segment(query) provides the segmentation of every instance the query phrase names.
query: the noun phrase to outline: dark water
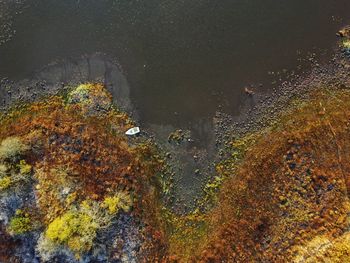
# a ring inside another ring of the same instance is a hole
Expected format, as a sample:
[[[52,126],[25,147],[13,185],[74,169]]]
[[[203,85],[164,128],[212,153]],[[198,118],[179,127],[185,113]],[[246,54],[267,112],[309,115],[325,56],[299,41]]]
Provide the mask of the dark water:
[[[34,72],[56,59],[71,58],[100,51],[117,60],[125,72],[130,86],[133,102],[137,107],[142,121],[148,123],[184,126],[203,118],[211,117],[220,105],[229,113],[237,114],[246,98],[242,91],[244,86],[253,84],[257,92],[270,90],[273,86],[272,82],[278,77],[267,72],[297,71],[300,65],[307,70],[311,63],[297,60],[306,57],[315,52],[319,58],[327,59],[336,43],[335,32],[343,24],[350,21],[350,0],[344,0],[188,0],[76,0],[37,0],[27,2],[28,6],[23,13],[15,17],[14,22],[15,36],[11,41],[0,47],[0,76],[18,79],[30,76]]]

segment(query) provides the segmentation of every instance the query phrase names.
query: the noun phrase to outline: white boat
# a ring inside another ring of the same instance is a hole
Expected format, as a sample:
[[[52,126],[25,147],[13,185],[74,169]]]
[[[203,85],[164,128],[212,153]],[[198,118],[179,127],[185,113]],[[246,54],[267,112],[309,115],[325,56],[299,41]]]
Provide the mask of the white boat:
[[[127,135],[135,135],[139,133],[140,133],[140,128],[138,127],[134,127],[132,128],[131,128],[124,133]]]

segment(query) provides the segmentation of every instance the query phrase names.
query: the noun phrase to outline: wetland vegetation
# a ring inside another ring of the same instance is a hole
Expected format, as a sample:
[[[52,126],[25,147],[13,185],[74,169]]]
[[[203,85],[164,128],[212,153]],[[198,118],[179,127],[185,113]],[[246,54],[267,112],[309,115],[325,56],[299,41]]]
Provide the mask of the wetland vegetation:
[[[77,59],[57,61],[40,69],[34,77],[21,80],[1,79],[0,152],[0,263],[39,262],[75,263],[104,262],[209,262],[350,262],[350,26],[339,29],[331,60],[320,64],[312,58],[312,67],[310,71],[285,81],[280,73],[270,72],[281,79],[276,89],[264,97],[255,85],[243,86],[239,90],[250,106],[240,109],[241,119],[234,118],[220,106],[205,130],[142,123],[143,118],[139,116],[122,67],[105,54],[95,53]],[[12,41],[10,35],[16,23],[9,22],[0,28],[0,52]],[[19,1],[3,9],[4,14],[13,7],[36,12],[36,8]],[[140,127],[141,132],[134,135],[125,132],[134,127]],[[14,14],[2,16],[0,11],[0,18],[9,21]]]

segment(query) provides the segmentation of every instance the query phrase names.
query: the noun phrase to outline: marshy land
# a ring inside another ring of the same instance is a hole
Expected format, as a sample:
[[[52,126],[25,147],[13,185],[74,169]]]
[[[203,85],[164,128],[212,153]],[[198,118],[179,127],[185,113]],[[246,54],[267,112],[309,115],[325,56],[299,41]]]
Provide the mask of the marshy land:
[[[108,0],[94,1],[0,0],[0,263],[80,262],[350,262],[350,25],[350,3],[344,0],[280,1],[185,1],[122,1]]]

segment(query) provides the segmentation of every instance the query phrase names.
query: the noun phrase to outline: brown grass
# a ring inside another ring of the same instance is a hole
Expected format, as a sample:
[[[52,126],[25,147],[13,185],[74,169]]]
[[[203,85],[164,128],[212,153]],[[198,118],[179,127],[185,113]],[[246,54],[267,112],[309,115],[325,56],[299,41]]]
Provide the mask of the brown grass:
[[[299,253],[298,248],[316,236],[325,235],[331,239],[341,236],[348,227],[347,213],[349,212],[349,199],[348,192],[350,185],[350,91],[328,92],[324,91],[315,94],[311,100],[283,117],[278,125],[264,134],[257,144],[249,149],[237,173],[232,178],[225,182],[219,197],[219,203],[212,213],[210,221],[211,230],[203,245],[197,252],[194,261],[198,262],[289,262]]]

